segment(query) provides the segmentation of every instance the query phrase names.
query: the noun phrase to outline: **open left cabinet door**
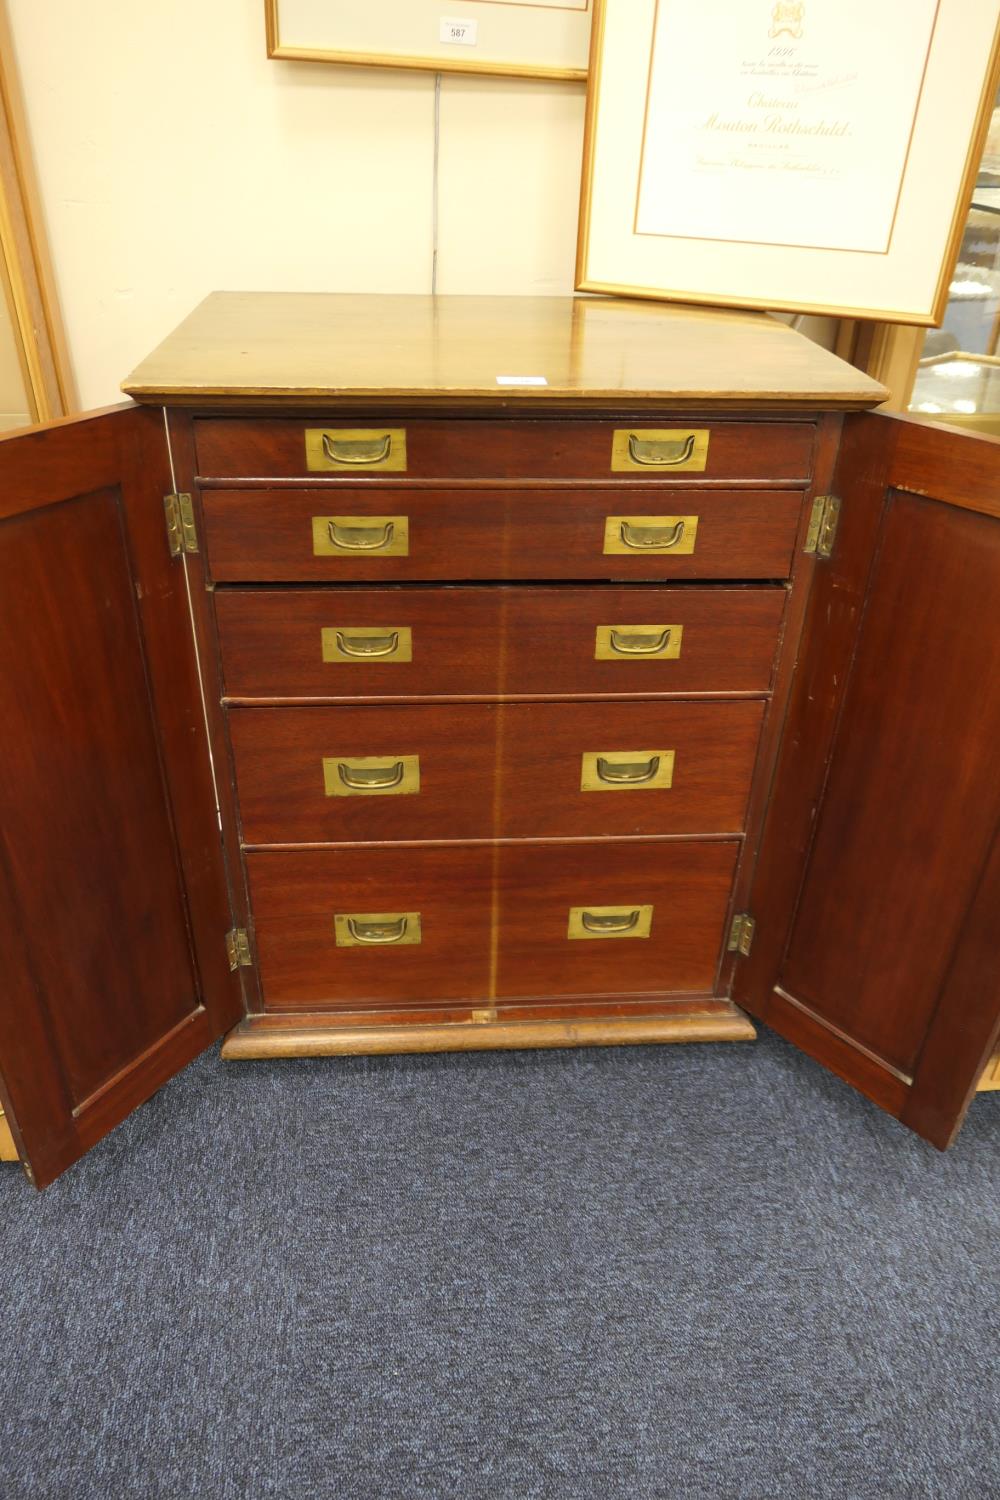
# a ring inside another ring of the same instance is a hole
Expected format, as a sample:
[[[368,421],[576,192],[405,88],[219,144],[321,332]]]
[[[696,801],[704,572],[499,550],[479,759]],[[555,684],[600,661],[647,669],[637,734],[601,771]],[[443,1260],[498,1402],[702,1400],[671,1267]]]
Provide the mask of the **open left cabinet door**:
[[[164,496],[172,488],[160,414],[132,407],[46,426],[0,440],[0,837],[0,1098],[23,1163],[38,1186],[47,1184],[228,1027],[241,1010],[239,985],[225,955],[229,903],[182,558],[172,559],[164,521]]]
[[[815,563],[810,602],[751,897],[756,929],[750,955],[737,963],[733,999],[943,1150],[952,1142],[1000,1031],[1000,442],[904,418],[867,414],[846,419],[834,489],[842,507],[831,557]]]

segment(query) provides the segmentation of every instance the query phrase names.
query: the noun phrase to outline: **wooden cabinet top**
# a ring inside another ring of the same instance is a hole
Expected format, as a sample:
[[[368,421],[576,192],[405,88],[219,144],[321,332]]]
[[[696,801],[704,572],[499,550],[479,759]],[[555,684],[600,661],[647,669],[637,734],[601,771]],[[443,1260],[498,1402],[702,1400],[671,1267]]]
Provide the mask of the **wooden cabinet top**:
[[[137,401],[208,407],[363,405],[385,400],[418,406],[444,403],[575,408],[611,403],[637,406],[774,411],[850,410],[878,405],[888,395],[881,386],[774,317],[604,298],[326,294],[220,292],[211,294],[123,383],[123,390]]]

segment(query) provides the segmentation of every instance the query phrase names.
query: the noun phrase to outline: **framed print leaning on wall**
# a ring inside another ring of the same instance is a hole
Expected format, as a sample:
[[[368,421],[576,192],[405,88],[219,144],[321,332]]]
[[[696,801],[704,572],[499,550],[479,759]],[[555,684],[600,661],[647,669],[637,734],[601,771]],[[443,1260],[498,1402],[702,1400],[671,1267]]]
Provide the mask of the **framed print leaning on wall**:
[[[272,58],[555,79],[583,80],[586,76],[593,0],[265,0],[268,54]]]
[[[595,0],[577,270],[579,290],[927,324],[941,320],[1000,68],[1000,0],[768,0]]]

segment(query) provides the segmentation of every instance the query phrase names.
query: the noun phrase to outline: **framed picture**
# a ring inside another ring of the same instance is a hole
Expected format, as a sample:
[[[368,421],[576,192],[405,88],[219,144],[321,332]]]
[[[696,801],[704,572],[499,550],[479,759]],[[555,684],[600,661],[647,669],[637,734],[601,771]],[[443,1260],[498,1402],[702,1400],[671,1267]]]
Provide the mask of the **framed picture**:
[[[54,279],[46,247],[43,215],[29,145],[29,136],[6,8],[0,5],[0,289],[0,432],[52,420],[76,410],[78,406]],[[4,1159],[4,1123],[0,1109],[0,1160]]]
[[[268,54],[272,58],[468,73],[574,80],[586,79],[593,0],[265,0]]]
[[[1000,74],[1000,0],[769,0],[595,0],[577,270],[579,290],[920,324],[938,323],[944,308]]]

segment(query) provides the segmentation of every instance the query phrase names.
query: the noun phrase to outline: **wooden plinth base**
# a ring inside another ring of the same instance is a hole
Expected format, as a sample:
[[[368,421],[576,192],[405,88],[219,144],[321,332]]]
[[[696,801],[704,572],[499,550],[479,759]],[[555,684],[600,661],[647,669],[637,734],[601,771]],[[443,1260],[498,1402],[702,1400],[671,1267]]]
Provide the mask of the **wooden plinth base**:
[[[0,1162],[15,1162],[19,1160],[18,1154],[9,1125],[2,1110],[0,1110]]]
[[[757,1032],[747,1016],[728,1001],[712,999],[701,1002],[665,1005],[661,1012],[630,1016],[525,1018],[523,1007],[515,1019],[505,1017],[503,1010],[478,1013],[489,1019],[388,1024],[338,1024],[336,1017],[251,1016],[225,1036],[221,1055],[227,1059],[355,1055],[694,1042],[753,1040]]]

